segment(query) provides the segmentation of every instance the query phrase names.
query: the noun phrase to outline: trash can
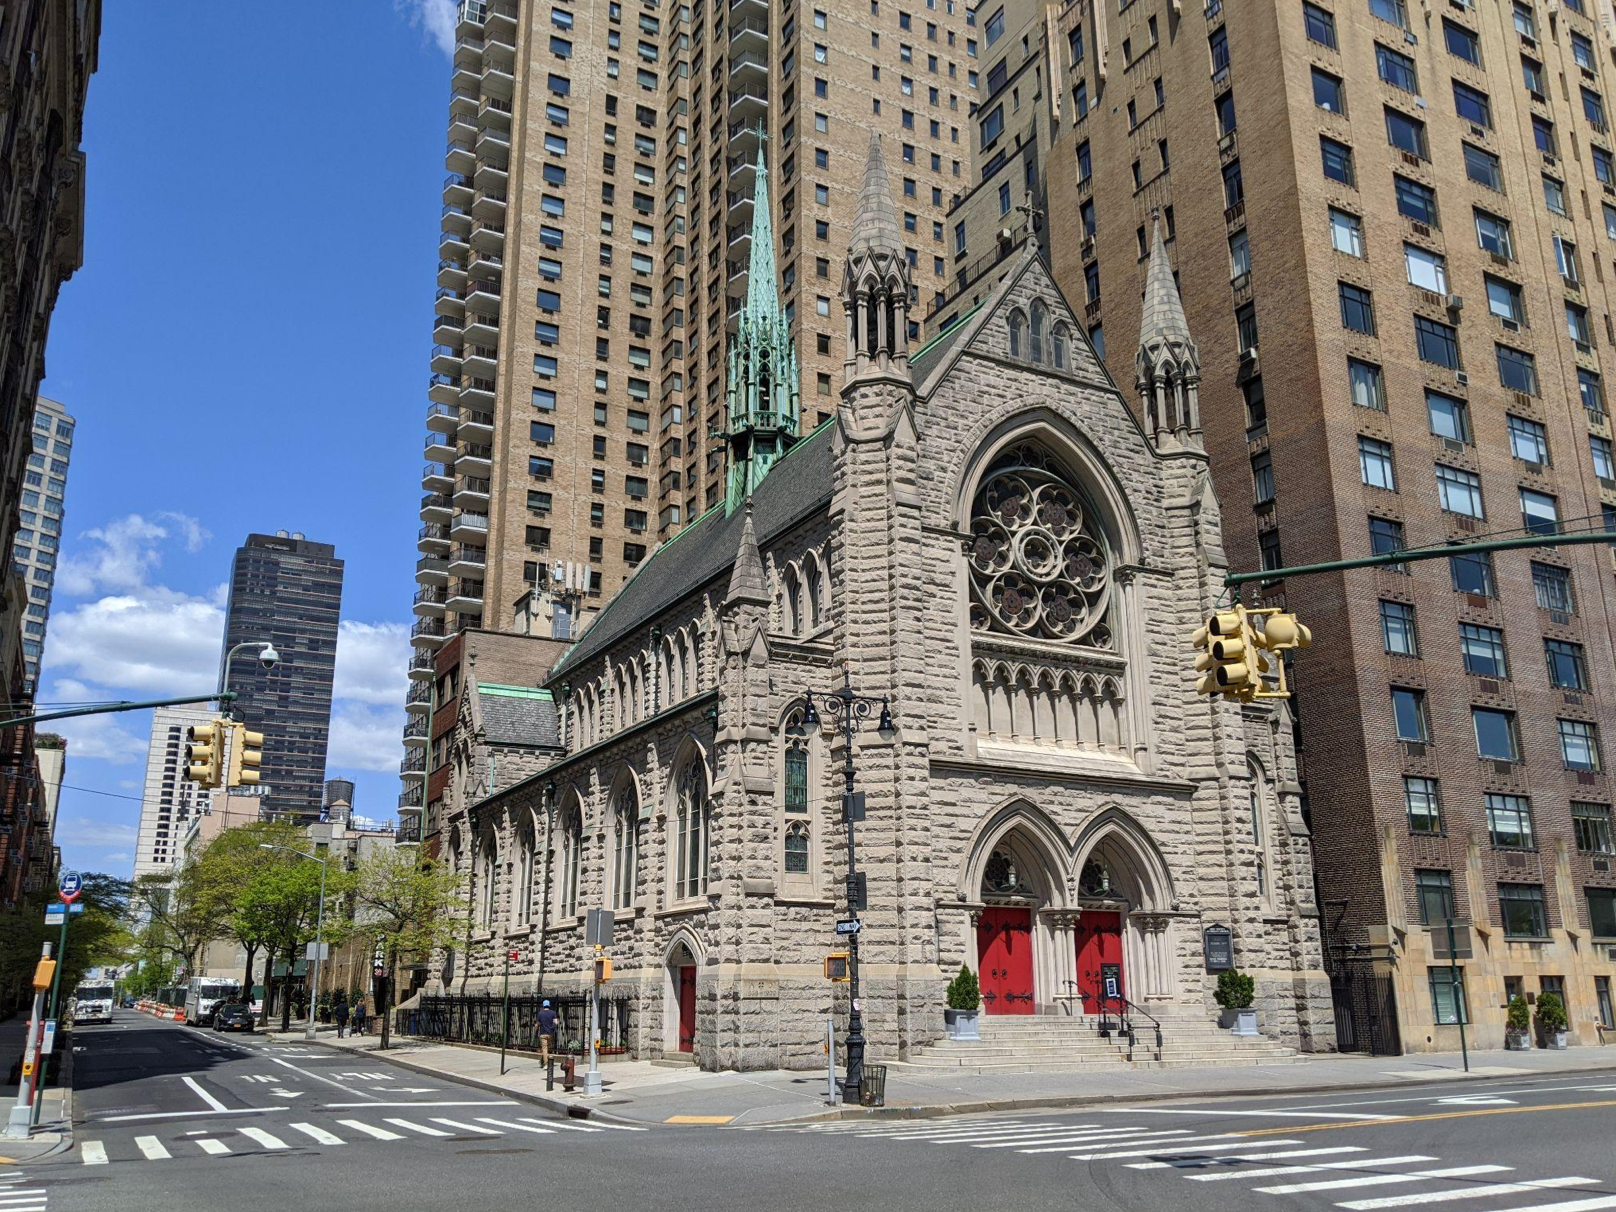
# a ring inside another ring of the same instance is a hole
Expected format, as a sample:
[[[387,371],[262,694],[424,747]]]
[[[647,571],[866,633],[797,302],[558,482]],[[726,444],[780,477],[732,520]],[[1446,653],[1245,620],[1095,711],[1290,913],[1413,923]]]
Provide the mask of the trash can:
[[[870,1065],[866,1064],[863,1068],[860,1084],[860,1104],[869,1107],[884,1107],[884,1091],[887,1069],[885,1065]]]

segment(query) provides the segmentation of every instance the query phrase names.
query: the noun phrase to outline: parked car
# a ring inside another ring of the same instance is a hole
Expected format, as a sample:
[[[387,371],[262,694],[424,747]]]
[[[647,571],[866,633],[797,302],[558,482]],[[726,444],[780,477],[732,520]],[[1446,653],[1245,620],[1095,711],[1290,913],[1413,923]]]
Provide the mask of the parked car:
[[[253,1028],[253,1018],[247,1005],[243,1003],[224,1003],[214,1012],[212,1026],[216,1032],[235,1031],[251,1032]]]

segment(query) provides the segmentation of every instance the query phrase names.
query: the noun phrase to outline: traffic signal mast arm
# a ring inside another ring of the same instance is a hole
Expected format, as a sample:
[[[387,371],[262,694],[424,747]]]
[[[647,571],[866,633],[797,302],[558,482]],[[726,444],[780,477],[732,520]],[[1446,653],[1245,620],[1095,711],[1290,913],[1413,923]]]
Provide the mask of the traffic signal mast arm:
[[[1454,543],[1406,549],[1365,557],[1253,572],[1230,573],[1223,584],[1231,588],[1251,582],[1269,582],[1291,577],[1377,566],[1385,566],[1472,553],[1605,542],[1616,546],[1616,532],[1599,531],[1582,533],[1525,536],[1460,544]]]
[[[0,721],[0,728],[98,714],[112,713],[166,706],[217,701],[222,706],[227,706],[235,701],[237,693],[226,691],[194,696],[145,701],[118,701],[94,706],[26,716]]]

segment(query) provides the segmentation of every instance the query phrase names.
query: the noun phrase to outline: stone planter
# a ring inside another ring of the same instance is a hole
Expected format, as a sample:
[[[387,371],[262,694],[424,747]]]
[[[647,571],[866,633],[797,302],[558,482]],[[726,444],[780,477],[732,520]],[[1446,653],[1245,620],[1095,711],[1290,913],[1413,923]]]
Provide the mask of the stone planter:
[[[954,1040],[979,1041],[980,1037],[978,1030],[979,1010],[960,1010],[946,1007],[944,1012],[949,1038]]]
[[[1544,1032],[1544,1046],[1549,1049],[1562,1050],[1567,1049],[1567,1031]]]
[[[1531,1049],[1531,1043],[1529,1033],[1525,1031],[1518,1031],[1506,1030],[1505,1043],[1506,1050],[1519,1051],[1526,1051]]]
[[[1220,1025],[1228,1029],[1233,1036],[1258,1036],[1256,1011],[1251,1008],[1241,1008],[1239,1009],[1223,1009],[1220,1014]]]

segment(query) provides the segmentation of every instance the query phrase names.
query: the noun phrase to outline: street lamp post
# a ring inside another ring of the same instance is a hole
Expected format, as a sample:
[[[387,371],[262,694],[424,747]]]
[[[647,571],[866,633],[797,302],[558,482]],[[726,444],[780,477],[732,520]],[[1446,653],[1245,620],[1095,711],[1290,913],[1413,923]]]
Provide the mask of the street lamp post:
[[[315,1024],[316,1004],[318,996],[323,942],[323,914],[327,860],[316,854],[273,843],[260,843],[260,848],[285,850],[289,853],[317,862],[321,865],[315,946],[305,1034],[305,1040],[312,1041],[316,1038]]]
[[[259,658],[267,670],[273,667],[281,658],[271,642],[264,640],[249,640],[234,645],[227,652],[221,665],[218,687],[218,693],[222,696],[226,692],[229,669],[231,662],[237,652],[254,647],[259,647]]]
[[[877,732],[886,740],[895,733],[887,699],[855,695],[851,689],[848,669],[844,662],[844,686],[821,696],[819,701],[833,724],[841,728],[844,744],[842,809],[847,838],[847,869],[846,890],[849,919],[859,922],[859,911],[866,906],[865,882],[856,865],[855,822],[863,817],[863,797],[854,793],[853,737],[874,710],[879,709]],[[842,1091],[844,1101],[859,1101],[865,1052],[859,980],[860,925],[848,937],[848,966],[850,1009],[845,1045],[846,1073]],[[820,714],[812,693],[803,693],[801,715],[793,719],[787,730],[789,736],[804,737],[821,724]]]

